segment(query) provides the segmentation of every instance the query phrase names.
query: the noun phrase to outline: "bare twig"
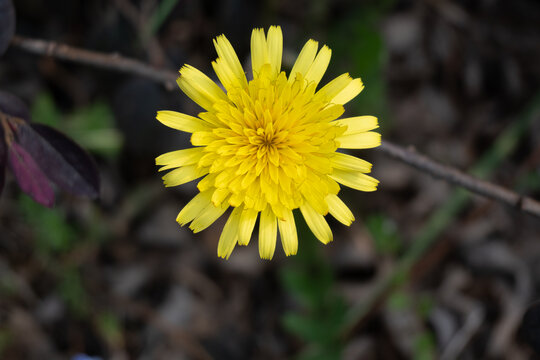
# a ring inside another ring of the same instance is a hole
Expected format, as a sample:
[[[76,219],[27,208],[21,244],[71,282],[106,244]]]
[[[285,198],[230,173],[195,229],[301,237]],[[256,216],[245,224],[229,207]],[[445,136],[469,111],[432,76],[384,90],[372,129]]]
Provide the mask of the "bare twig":
[[[433,176],[462,187],[472,192],[503,203],[529,214],[540,217],[540,203],[532,198],[522,196],[508,189],[474,177],[452,167],[438,163],[424,155],[420,154],[411,148],[406,148],[384,140],[378,149],[384,153]]]
[[[117,54],[108,54],[77,48],[54,42],[27,38],[20,36],[14,36],[12,40],[13,45],[31,53],[55,57],[61,59],[85,64],[95,66],[100,68],[139,75],[153,80],[162,83],[167,89],[171,90],[175,88],[177,73],[169,70],[161,70],[152,67],[143,62],[121,56]]]
[[[540,217],[540,203],[531,198],[522,196],[508,189],[476,178],[449,166],[438,163],[412,149],[408,149],[385,140],[378,149],[388,155],[431,175],[467,189],[472,192],[501,202],[529,214]],[[167,70],[156,69],[140,61],[123,57],[117,54],[106,54],[77,48],[54,42],[15,36],[12,40],[13,45],[32,53],[56,57],[62,59],[94,66],[101,68],[140,75],[161,83],[169,89],[173,89],[178,73]]]

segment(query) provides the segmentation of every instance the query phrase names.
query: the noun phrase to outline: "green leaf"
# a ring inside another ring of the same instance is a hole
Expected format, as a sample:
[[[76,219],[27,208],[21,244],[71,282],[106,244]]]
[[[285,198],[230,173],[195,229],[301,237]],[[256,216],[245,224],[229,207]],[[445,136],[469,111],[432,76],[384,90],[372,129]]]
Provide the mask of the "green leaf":
[[[89,151],[108,156],[116,155],[122,146],[123,138],[120,132],[115,128],[114,121],[114,116],[110,108],[107,104],[101,102],[97,102],[87,107],[80,108],[76,112],[69,116],[67,121],[70,125],[68,134],[86,149]]]
[[[57,108],[55,103],[51,95],[47,93],[42,93],[37,96],[32,105],[31,112],[31,117],[32,121],[40,123],[54,127],[58,127],[60,124],[62,119],[62,115]]]

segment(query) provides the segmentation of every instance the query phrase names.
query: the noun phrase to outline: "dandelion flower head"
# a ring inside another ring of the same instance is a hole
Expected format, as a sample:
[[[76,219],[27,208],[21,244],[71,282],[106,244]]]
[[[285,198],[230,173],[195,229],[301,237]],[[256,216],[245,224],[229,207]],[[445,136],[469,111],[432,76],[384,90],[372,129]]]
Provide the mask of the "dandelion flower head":
[[[191,133],[191,142],[194,147],[166,153],[155,159],[160,171],[172,170],[163,176],[165,186],[177,186],[202,177],[197,186],[199,192],[180,212],[176,220],[182,225],[188,224],[195,233],[203,230],[213,223],[230,208],[232,209],[220,236],[217,252],[219,257],[228,258],[236,245],[248,245],[258,218],[258,243],[261,258],[272,259],[275,250],[278,230],[285,255],[297,254],[298,239],[293,210],[299,209],[311,231],[323,244],[332,241],[333,234],[324,216],[329,213],[343,224],[350,225],[354,220],[353,214],[338,196],[340,184],[361,191],[375,191],[379,181],[367,175],[373,166],[366,161],[336,150],[373,148],[380,144],[380,134],[370,131],[378,127],[377,118],[370,116],[340,118],[344,111],[344,105],[358,95],[363,89],[363,82],[344,73],[317,90],[330,61],[331,51],[326,45],[319,49],[317,41],[310,40],[305,44],[288,75],[281,69],[283,45],[282,32],[280,26],[271,26],[266,35],[263,29],[254,29],[251,38],[252,76],[247,77],[233,48],[224,35],[218,36],[214,41],[218,57],[212,64],[222,88],[195,67],[186,65],[181,68],[177,82],[181,90],[204,110],[195,117],[174,111],[158,111],[157,120],[172,128]]]

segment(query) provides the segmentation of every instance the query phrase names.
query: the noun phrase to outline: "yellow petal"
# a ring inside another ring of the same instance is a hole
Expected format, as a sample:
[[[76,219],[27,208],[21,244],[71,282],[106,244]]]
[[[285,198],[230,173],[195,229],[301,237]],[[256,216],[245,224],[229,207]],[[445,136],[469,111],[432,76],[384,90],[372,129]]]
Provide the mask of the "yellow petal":
[[[260,28],[257,28],[252,31],[251,44],[251,55],[253,75],[254,79],[258,78],[262,67],[264,64],[268,63],[268,49],[266,40],[264,30]]]
[[[224,227],[219,240],[217,252],[219,257],[223,258],[228,259],[235,247],[238,237],[238,228],[240,220],[241,208],[235,208],[232,212],[227,221]]]
[[[180,70],[180,76],[177,80],[177,82],[182,91],[195,102],[205,109],[209,111],[213,109],[213,105],[220,100],[228,101],[228,98],[218,85],[203,73],[190,65],[184,65]]]
[[[321,99],[321,101],[329,101],[333,99],[347,87],[353,80],[348,73],[344,73],[331,81],[323,87],[316,93],[316,97]],[[334,101],[330,101],[334,103]]]
[[[286,256],[295,255],[298,249],[298,243],[297,232],[294,217],[292,211],[287,209],[287,210],[283,212],[283,219],[278,219],[278,224],[282,245]]]
[[[324,156],[319,156],[317,153],[316,155],[308,153],[308,154],[304,155],[306,156],[306,160],[305,165],[316,171],[317,171],[323,174],[327,174],[331,172],[332,171],[331,162],[328,158]]]
[[[355,117],[347,118],[337,120],[332,123],[338,126],[347,126],[347,131],[342,135],[349,135],[372,130],[378,128],[378,121],[376,117],[372,116],[359,116]]]
[[[201,192],[205,191],[213,187],[214,187],[215,183],[216,174],[210,174],[206,176],[203,179],[198,182],[197,187]]]
[[[162,123],[167,126],[181,131],[188,132],[192,133],[198,131],[205,131],[210,130],[210,125],[205,121],[201,119],[184,114],[179,112],[171,111],[158,111],[156,118]]]
[[[331,51],[325,44],[320,50],[308,71],[305,76],[308,83],[313,82],[316,84],[318,84],[322,78],[329,64],[331,56]]]
[[[226,211],[229,206],[225,201],[221,206],[217,207],[210,203],[198,214],[189,227],[195,234],[205,229],[213,223]]]
[[[230,91],[236,87],[240,86],[238,80],[234,74],[225,62],[221,58],[217,58],[216,60],[212,62],[212,66],[221,83],[226,90]]]
[[[300,188],[301,193],[305,197],[306,201],[310,204],[312,208],[316,210],[320,214],[325,216],[328,212],[328,208],[327,204],[324,200],[326,193],[321,187],[325,184],[316,184],[322,186],[317,186],[309,181],[305,181]]]
[[[333,173],[329,176],[338,182],[344,185],[352,188],[357,190],[369,192],[372,191],[376,191],[379,181],[370,176],[354,171],[347,171],[338,169],[334,169]]]
[[[241,194],[236,193],[232,193],[228,200],[230,206],[237,207],[243,205],[245,197],[245,194],[241,193]]]
[[[218,137],[213,134],[215,133],[208,131],[198,131],[193,133],[191,137],[191,141],[192,145],[197,146],[203,146],[208,145],[217,140],[218,140]]]
[[[275,250],[277,233],[277,218],[273,213],[270,206],[267,206],[261,213],[260,219],[259,230],[259,253],[261,258],[270,260],[273,256]]]
[[[307,224],[318,240],[325,244],[326,244],[333,240],[333,236],[330,228],[323,215],[320,214],[311,207],[306,201],[301,207],[300,205],[300,210]]]
[[[318,46],[318,42],[311,39],[306,42],[306,43],[302,49],[290,73],[288,80],[289,83],[292,83],[296,78],[297,72],[304,76],[310,68],[314,60],[317,53]]]
[[[360,78],[357,78],[353,80],[341,91],[331,100],[332,103],[337,104],[345,104],[354,98],[363,90],[364,86]]]
[[[372,166],[372,164],[362,159],[347,154],[335,152],[333,157],[330,158],[331,163],[334,168],[345,170],[353,170],[358,171],[364,173],[370,173]]]
[[[272,68],[273,76],[274,79],[280,73],[281,67],[282,56],[283,46],[283,38],[281,28],[278,26],[271,26],[268,32],[267,41],[268,51],[268,58]]]
[[[182,226],[190,222],[202,211],[211,203],[211,191],[206,191],[198,194],[181,210],[176,219],[177,222]]]
[[[285,212],[289,210],[283,203],[278,201],[277,197],[276,199],[276,202],[270,204],[271,207],[273,212],[278,219],[279,220],[283,220],[285,216]],[[280,193],[278,192],[280,191],[276,192],[276,195]]]
[[[214,192],[212,196],[212,202],[216,207],[221,205],[224,200],[230,195],[230,191],[227,189],[223,188],[219,188],[214,191]]]
[[[239,245],[246,245],[249,243],[257,217],[259,212],[253,209],[243,209],[240,220],[239,229],[239,239],[238,241]]]
[[[332,216],[345,225],[350,226],[352,222],[353,222],[355,218],[350,210],[346,205],[338,196],[333,194],[329,194],[326,198],[326,202],[328,203],[329,211]]]
[[[376,147],[381,144],[381,134],[374,132],[365,132],[361,133],[347,135],[343,135],[335,139],[340,143],[340,148],[353,149],[363,149]]]
[[[203,154],[203,148],[187,148],[189,149],[184,149],[170,152],[163,154],[156,158],[156,165],[165,165],[160,168],[159,171],[167,170],[173,168],[189,165],[197,163]]]
[[[171,171],[162,177],[165,185],[167,187],[177,186],[188,182],[196,179],[208,173],[208,168],[199,168],[195,165],[189,165]]]
[[[209,123],[215,127],[221,127],[226,126],[214,113],[210,112],[202,112],[198,114],[198,117],[204,120]]]
[[[236,53],[234,49],[228,40],[223,34],[214,39],[214,45],[216,49],[217,53],[219,57],[223,61],[223,65],[227,67],[234,75],[234,78],[237,79],[237,85],[247,88],[247,82],[245,74],[241,64]]]

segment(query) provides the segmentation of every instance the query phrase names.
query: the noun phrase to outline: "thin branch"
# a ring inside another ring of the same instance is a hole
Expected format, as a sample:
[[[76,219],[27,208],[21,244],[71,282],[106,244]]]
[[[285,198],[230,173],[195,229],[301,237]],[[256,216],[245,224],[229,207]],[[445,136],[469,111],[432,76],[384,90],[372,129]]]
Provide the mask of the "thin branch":
[[[452,167],[438,163],[424,155],[420,154],[411,148],[405,148],[384,140],[378,149],[388,155],[433,176],[462,187],[472,192],[503,203],[524,212],[535,216],[540,217],[540,203],[532,198],[522,196],[515,192],[503,187],[474,177]]]
[[[540,203],[532,198],[522,196],[506,188],[476,178],[452,167],[438,163],[412,149],[408,149],[385,140],[378,149],[388,155],[431,175],[467,189],[472,192],[503,203],[529,214],[540,217]],[[176,72],[154,68],[141,61],[123,57],[117,54],[106,54],[77,48],[54,42],[16,36],[11,40],[13,45],[31,53],[56,57],[60,59],[81,63],[111,70],[140,75],[161,83],[168,89],[174,89],[177,76]]]
[[[138,75],[142,76],[163,84],[167,89],[171,90],[175,88],[176,81],[178,73],[167,70],[161,70],[150,66],[143,62],[121,56],[117,54],[107,54],[69,46],[51,41],[27,38],[20,36],[14,36],[11,43],[15,46],[31,53],[55,57],[61,59],[89,65],[100,68]]]

